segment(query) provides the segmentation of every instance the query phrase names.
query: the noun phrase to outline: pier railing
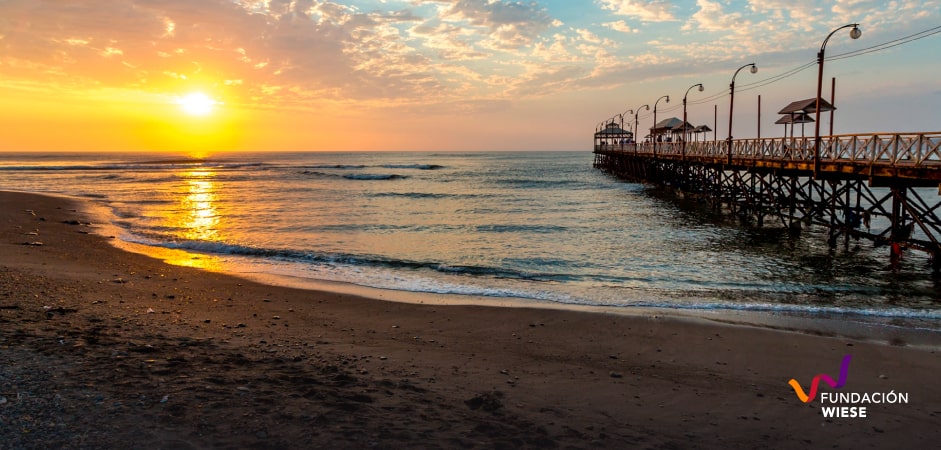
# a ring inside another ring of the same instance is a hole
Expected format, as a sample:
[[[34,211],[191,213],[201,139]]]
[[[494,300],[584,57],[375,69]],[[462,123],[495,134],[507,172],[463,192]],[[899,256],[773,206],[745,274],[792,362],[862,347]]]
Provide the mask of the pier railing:
[[[728,140],[697,141],[681,142],[662,142],[626,143],[595,141],[595,152],[604,151],[629,152],[665,158],[686,158],[695,160],[714,161],[730,158],[741,163],[752,161],[802,162],[814,161],[814,137],[736,139],[731,141],[731,154]],[[941,169],[941,132],[921,133],[883,133],[822,136],[819,157],[820,162],[887,165],[925,168],[929,167]]]

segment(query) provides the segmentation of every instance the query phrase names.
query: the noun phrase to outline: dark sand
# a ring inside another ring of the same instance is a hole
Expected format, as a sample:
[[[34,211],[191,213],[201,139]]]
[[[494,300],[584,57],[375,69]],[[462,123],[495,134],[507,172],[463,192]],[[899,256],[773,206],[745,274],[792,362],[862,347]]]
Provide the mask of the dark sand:
[[[723,324],[658,315],[633,316],[540,309],[420,305],[372,300],[348,295],[268,286],[222,274],[169,265],[149,257],[117,250],[92,232],[77,202],[28,194],[0,193],[0,448],[758,448],[934,448],[941,439],[941,360],[936,349]],[[802,404],[787,383],[795,377],[807,390],[813,376],[823,372],[837,378],[842,357],[852,353],[846,387],[826,392],[908,393],[908,404],[867,404],[867,418],[824,419],[818,401]]]

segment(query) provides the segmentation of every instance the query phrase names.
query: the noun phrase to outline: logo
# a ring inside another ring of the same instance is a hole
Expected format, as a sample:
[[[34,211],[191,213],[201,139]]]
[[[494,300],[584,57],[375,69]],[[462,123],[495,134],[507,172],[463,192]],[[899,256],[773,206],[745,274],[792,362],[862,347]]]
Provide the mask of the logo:
[[[886,392],[831,392],[818,390],[822,381],[835,389],[840,389],[846,384],[849,364],[852,358],[851,354],[846,354],[841,362],[839,376],[836,381],[829,375],[822,373],[815,376],[811,382],[809,392],[805,393],[804,389],[796,379],[791,379],[788,383],[802,403],[810,403],[819,397],[820,413],[826,418],[867,418],[869,413],[867,406],[873,404],[909,404],[909,393],[905,392],[897,393],[893,390]]]
[[[838,380],[836,381],[829,375],[822,373],[815,376],[812,380],[810,387],[809,393],[805,393],[799,382],[795,379],[791,379],[788,384],[793,388],[798,398],[804,403],[808,403],[814,400],[817,395],[820,382],[823,381],[835,389],[841,388],[845,385],[848,373],[848,367],[852,357],[852,354],[846,354],[842,361]]]

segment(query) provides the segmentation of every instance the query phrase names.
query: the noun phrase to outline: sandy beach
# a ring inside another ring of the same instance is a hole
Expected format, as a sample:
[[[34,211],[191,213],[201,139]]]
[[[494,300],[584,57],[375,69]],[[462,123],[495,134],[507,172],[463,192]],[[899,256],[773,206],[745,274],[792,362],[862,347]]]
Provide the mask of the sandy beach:
[[[376,300],[345,294],[268,286],[229,275],[170,265],[153,258],[116,249],[90,225],[80,203],[66,199],[22,193],[0,194],[0,448],[868,448],[930,448],[941,438],[940,343],[916,346],[902,340],[884,343],[824,332],[804,333],[678,317],[665,313],[613,314],[530,308],[423,305]],[[807,390],[818,373],[838,378],[845,355],[851,355],[843,386],[835,390],[821,381],[821,394],[904,394],[908,402],[802,403],[788,383],[793,377]],[[823,417],[822,406],[865,407],[866,417]]]

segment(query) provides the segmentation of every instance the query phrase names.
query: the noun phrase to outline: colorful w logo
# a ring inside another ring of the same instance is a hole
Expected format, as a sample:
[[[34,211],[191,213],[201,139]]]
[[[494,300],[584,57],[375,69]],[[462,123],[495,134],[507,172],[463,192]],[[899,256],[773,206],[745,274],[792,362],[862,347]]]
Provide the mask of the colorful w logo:
[[[832,377],[826,374],[819,374],[813,378],[810,388],[809,395],[804,392],[799,382],[795,379],[790,379],[789,384],[794,390],[799,399],[803,402],[808,403],[814,400],[817,394],[820,381],[822,380],[832,387],[836,389],[840,388],[845,385],[848,372],[848,366],[852,356],[848,354],[844,356],[841,364],[839,380],[835,382]]]

